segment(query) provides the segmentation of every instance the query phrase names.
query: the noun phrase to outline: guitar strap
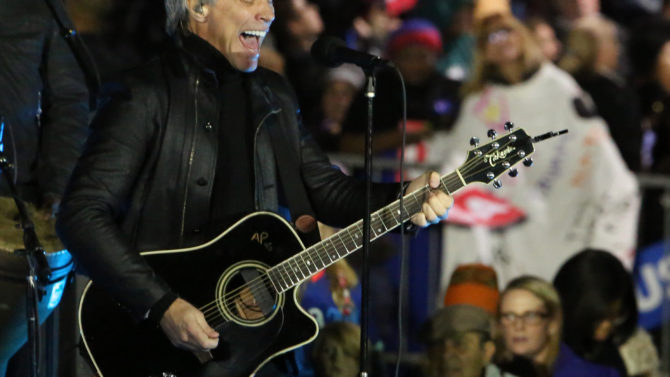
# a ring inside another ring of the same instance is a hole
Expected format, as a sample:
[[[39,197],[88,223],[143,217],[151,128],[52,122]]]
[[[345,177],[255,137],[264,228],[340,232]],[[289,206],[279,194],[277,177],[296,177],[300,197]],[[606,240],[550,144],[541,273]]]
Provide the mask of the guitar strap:
[[[59,35],[65,39],[71,50],[83,73],[87,85],[90,92],[89,98],[91,111],[97,109],[97,98],[100,90],[101,82],[97,67],[86,46],[83,41],[79,36],[65,10],[62,0],[45,0],[46,5],[50,10],[59,29]]]
[[[287,202],[292,220],[293,220],[301,238],[308,246],[320,241],[320,237],[314,211],[309,203],[307,194],[300,173],[300,166],[296,148],[292,146],[296,143],[290,143],[287,139],[287,137],[277,124],[273,124],[269,128],[272,141],[274,153],[278,169],[282,192]],[[283,146],[288,146],[288,148],[280,148]]]

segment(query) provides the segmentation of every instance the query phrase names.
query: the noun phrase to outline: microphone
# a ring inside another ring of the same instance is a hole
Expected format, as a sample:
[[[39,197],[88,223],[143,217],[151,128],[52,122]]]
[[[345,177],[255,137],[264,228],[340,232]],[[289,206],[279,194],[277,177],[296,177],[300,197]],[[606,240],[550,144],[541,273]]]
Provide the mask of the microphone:
[[[388,64],[388,61],[380,58],[380,57],[346,47],[345,43],[341,40],[337,38],[329,36],[322,36],[311,46],[311,54],[314,59],[321,64],[331,67],[336,67],[344,63],[349,63],[354,64],[364,69],[374,68],[375,66]]]

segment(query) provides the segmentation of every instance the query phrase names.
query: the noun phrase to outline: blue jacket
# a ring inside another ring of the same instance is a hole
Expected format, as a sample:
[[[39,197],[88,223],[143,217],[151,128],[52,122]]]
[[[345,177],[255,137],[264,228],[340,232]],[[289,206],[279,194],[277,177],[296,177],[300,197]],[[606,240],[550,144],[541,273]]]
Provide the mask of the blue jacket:
[[[581,358],[576,354],[565,344],[561,342],[559,354],[554,367],[554,377],[620,377],[620,373],[615,368],[603,365],[596,364]]]

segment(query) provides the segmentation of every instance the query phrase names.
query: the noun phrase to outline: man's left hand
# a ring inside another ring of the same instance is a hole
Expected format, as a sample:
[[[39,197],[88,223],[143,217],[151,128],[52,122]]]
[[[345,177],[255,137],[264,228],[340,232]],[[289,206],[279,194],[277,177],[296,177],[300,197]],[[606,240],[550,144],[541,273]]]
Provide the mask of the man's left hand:
[[[453,198],[449,195],[440,189],[440,175],[436,172],[432,171],[423,174],[411,182],[407,189],[406,194],[411,193],[428,185],[430,190],[426,192],[422,205],[421,212],[411,215],[411,221],[416,225],[422,227],[437,223],[447,217],[448,211],[453,206]]]

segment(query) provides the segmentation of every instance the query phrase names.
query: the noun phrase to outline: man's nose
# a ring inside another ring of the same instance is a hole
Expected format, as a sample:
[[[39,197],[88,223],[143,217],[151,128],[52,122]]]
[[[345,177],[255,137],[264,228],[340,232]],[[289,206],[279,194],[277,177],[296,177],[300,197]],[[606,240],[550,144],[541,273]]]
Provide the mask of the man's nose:
[[[267,0],[269,1],[261,1],[261,10],[257,13],[257,18],[266,23],[269,24],[273,22],[275,18],[275,13],[273,4],[271,0]]]

